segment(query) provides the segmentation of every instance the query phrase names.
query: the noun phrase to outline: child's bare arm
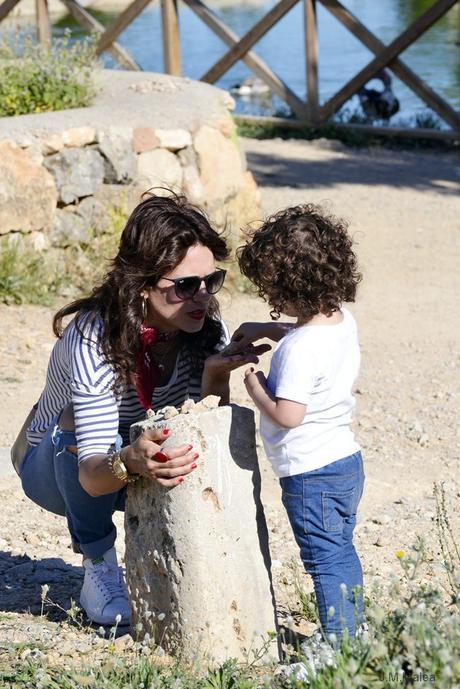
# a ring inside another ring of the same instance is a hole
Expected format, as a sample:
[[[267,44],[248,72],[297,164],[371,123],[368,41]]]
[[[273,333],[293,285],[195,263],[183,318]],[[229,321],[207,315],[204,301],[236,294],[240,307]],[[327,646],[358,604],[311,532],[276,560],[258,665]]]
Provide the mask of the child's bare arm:
[[[233,334],[231,340],[232,344],[235,343],[240,347],[244,349],[247,345],[264,338],[277,342],[288,333],[294,324],[287,322],[272,322],[263,323],[257,322],[246,322],[241,324]]]
[[[251,368],[245,371],[244,381],[249,395],[259,410],[273,422],[285,428],[294,428],[300,425],[304,418],[306,411],[306,405],[304,404],[284,399],[276,398],[267,387],[265,375],[260,371],[256,372]]]

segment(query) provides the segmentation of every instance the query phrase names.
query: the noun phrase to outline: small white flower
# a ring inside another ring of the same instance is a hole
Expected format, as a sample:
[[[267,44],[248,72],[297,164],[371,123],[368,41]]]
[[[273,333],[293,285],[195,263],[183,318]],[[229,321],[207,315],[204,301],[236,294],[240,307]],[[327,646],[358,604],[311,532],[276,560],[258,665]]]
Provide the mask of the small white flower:
[[[115,618],[116,625],[120,623],[122,618],[121,614],[117,614]]]
[[[343,595],[346,596],[348,594],[348,590],[346,585],[345,583],[341,583],[340,585],[340,589]]]
[[[333,617],[335,613],[335,609],[334,606],[330,606],[328,610],[328,617],[332,618]]]
[[[165,613],[160,613],[158,616],[158,620],[161,621],[163,621],[164,620],[166,616]]]

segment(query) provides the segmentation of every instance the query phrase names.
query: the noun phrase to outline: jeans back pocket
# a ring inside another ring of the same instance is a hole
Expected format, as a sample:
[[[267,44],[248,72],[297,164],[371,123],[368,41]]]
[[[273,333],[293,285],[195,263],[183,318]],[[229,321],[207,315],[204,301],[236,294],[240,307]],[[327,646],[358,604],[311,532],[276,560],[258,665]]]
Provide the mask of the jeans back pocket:
[[[325,531],[334,532],[341,532],[343,529],[344,521],[348,518],[353,517],[356,513],[360,497],[357,485],[349,490],[341,492],[335,491],[322,491],[322,501],[323,527]]]

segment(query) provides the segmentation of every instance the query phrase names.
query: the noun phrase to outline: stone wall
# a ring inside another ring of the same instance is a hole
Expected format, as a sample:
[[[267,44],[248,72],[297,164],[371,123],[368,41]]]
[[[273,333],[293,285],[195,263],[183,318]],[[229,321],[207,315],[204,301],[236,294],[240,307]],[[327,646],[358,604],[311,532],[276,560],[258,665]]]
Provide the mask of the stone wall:
[[[0,119],[0,240],[14,233],[22,233],[38,251],[88,243],[93,235],[106,232],[112,222],[111,209],[117,209],[126,214],[137,204],[145,190],[154,187],[165,187],[185,193],[192,202],[204,208],[218,227],[227,225],[235,238],[241,226],[259,217],[259,194],[251,173],[247,171],[230,113],[232,100],[227,93],[205,84],[163,75],[103,70],[95,75],[99,93],[93,107]]]

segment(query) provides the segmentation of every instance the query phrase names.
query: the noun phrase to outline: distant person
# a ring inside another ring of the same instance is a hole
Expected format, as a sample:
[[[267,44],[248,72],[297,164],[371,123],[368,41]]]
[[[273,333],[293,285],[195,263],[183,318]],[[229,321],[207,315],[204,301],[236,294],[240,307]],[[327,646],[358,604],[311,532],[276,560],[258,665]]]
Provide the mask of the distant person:
[[[215,265],[229,256],[225,241],[211,226],[204,214],[180,196],[160,197],[148,194],[132,213],[121,236],[119,250],[102,282],[86,296],[60,309],[54,317],[53,328],[58,339],[51,353],[45,387],[11,452],[26,495],[45,510],[65,516],[75,552],[83,554],[84,579],[80,603],[90,620],[100,624],[129,623],[130,609],[125,585],[114,547],[116,532],[112,519],[113,511],[124,508],[127,484],[143,477],[170,488],[187,480],[187,475],[196,469],[199,458],[191,444],[161,449],[169,430],[147,430],[134,444],[129,442],[130,425],[143,419],[148,408],[158,409],[168,405],[180,406],[186,399],[198,400],[208,394],[219,395],[223,404],[229,401],[229,374],[234,368],[257,360],[257,348],[250,346],[245,353],[228,356],[220,352],[229,339],[215,297],[223,285],[226,271]],[[63,319],[68,316],[74,317],[64,329]]]
[[[354,401],[352,387],[358,375],[360,355],[355,319],[342,303],[354,301],[360,274],[345,223],[327,215],[316,205],[300,205],[280,212],[267,220],[238,251],[240,270],[258,288],[259,294],[271,305],[273,318],[279,318],[281,313],[297,319],[295,324],[261,323],[244,323],[233,335],[235,351],[265,337],[278,341],[273,353],[268,379],[252,367],[246,370],[244,379],[248,393],[261,413],[260,429],[267,457],[280,480],[282,496],[306,571],[312,576],[316,595],[322,632],[326,639],[332,634],[340,638],[346,629],[353,637],[362,618],[362,568],[352,540],[357,510],[363,492],[364,476],[361,452],[350,427]]]

